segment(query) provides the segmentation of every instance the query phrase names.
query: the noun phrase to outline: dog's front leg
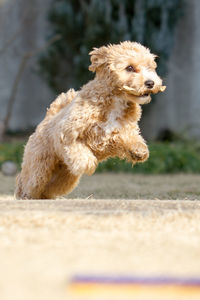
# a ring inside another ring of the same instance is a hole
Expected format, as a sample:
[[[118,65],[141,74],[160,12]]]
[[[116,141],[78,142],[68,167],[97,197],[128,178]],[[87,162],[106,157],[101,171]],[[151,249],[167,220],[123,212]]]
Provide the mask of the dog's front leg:
[[[65,163],[68,167],[70,171],[73,175],[80,175],[84,174],[91,175],[94,173],[98,163],[97,159],[93,154],[91,150],[84,144],[79,142],[74,142],[74,143],[70,145],[66,145],[64,148],[64,161]]]
[[[149,151],[147,146],[145,142],[141,136],[136,139],[135,138],[133,143],[128,147],[127,158],[127,159],[132,161],[133,162],[143,162],[147,160],[149,156]]]
[[[136,132],[124,132],[121,136],[120,134],[119,139],[121,142],[121,149],[124,149],[124,155],[127,159],[129,161],[134,162],[132,163],[139,162],[143,162],[147,160],[149,156],[149,151],[147,146],[144,140],[137,130]]]

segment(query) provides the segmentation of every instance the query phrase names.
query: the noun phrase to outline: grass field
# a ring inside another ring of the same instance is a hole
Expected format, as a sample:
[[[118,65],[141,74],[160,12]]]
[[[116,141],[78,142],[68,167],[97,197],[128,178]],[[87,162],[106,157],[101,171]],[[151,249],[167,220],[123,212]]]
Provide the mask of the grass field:
[[[71,300],[67,294],[67,282],[74,274],[122,274],[147,275],[200,276],[200,175],[167,175],[159,176],[124,174],[98,174],[91,177],[84,177],[79,186],[67,199],[49,200],[14,200],[13,196],[14,178],[0,176],[0,264],[1,268],[0,283],[0,299],[7,300],[30,300],[34,299]],[[190,294],[189,298],[158,298],[161,299],[200,299],[194,298]],[[148,299],[155,300],[149,295]],[[111,298],[102,298],[106,300]]]

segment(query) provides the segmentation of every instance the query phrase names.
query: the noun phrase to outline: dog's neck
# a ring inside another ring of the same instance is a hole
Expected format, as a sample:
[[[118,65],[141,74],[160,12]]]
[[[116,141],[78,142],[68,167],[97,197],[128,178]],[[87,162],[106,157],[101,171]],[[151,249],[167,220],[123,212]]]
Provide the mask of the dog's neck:
[[[81,98],[89,102],[93,105],[101,106],[103,111],[107,110],[107,113],[115,107],[114,111],[118,117],[121,116],[125,120],[130,119],[134,121],[139,121],[141,114],[141,108],[139,104],[133,102],[128,100],[116,87],[109,84],[108,83],[107,79],[105,80],[102,78],[95,77],[95,78],[82,87],[81,91],[80,89]]]
[[[99,76],[95,76],[95,78],[87,83],[88,84],[84,85],[80,91],[80,93],[83,99],[88,99],[88,100],[98,104],[104,102],[106,105],[106,102],[110,102],[110,100],[116,98],[116,97],[121,99],[125,106],[129,101],[117,87],[111,79],[109,81],[107,77],[104,78]]]
[[[100,79],[96,77],[94,79],[90,81],[85,85],[84,85],[80,91],[80,92],[83,97],[86,96],[91,99],[94,98],[98,98],[98,101],[101,97],[101,99],[105,99],[109,96],[112,96],[114,91],[114,87],[108,84],[108,83],[104,78]]]

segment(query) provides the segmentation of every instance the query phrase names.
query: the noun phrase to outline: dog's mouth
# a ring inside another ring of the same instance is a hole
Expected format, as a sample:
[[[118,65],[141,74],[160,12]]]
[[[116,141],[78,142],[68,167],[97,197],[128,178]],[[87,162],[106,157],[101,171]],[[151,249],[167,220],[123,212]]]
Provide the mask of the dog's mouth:
[[[133,99],[133,101],[139,104],[148,104],[151,100],[151,93],[146,93],[139,95],[129,94]]]
[[[151,93],[147,93],[140,95],[136,95],[136,97],[146,97],[150,96]]]
[[[150,102],[151,100],[151,94],[154,94],[159,92],[163,92],[166,88],[166,86],[161,86],[156,90],[151,90],[142,94],[139,93],[134,89],[130,87],[125,85],[122,90],[126,92],[129,96],[129,98],[131,97],[133,101],[137,102],[139,104],[146,104]]]

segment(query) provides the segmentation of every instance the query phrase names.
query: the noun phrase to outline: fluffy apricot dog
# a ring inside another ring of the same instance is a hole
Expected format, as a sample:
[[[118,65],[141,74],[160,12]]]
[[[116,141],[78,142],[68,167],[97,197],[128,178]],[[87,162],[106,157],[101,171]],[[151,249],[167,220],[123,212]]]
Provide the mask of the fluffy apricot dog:
[[[43,121],[39,124],[35,132],[31,135],[25,148],[21,173],[17,176],[16,197],[23,199],[46,199],[69,193],[75,188],[83,174],[91,175],[95,170],[99,162],[109,157],[125,158],[133,163],[145,161],[149,155],[148,147],[140,134],[138,125],[141,115],[141,104],[150,103],[152,93],[157,93],[165,89],[160,78],[155,71],[156,67],[155,56],[145,47],[135,42],[126,41],[116,45],[111,45],[95,48],[90,52],[91,58],[91,63],[89,70],[96,73],[95,78],[82,87],[79,91],[70,90],[66,93],[62,93],[50,106]]]

